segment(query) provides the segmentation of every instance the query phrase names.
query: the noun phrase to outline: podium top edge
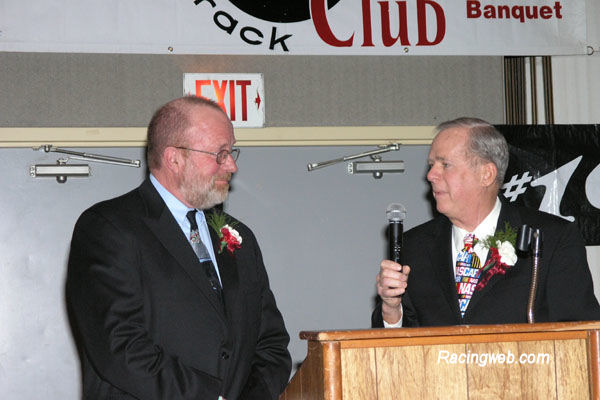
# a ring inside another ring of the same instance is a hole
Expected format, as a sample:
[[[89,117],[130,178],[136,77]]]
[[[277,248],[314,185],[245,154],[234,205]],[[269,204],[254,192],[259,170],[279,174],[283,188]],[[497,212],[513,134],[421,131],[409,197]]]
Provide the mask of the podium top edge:
[[[388,328],[345,330],[301,331],[299,337],[304,340],[325,341],[378,339],[395,338],[425,337],[442,336],[465,335],[501,334],[520,333],[550,332],[571,331],[591,331],[600,330],[600,321],[586,321],[582,322],[556,322],[525,324],[464,325],[448,326],[426,327]]]

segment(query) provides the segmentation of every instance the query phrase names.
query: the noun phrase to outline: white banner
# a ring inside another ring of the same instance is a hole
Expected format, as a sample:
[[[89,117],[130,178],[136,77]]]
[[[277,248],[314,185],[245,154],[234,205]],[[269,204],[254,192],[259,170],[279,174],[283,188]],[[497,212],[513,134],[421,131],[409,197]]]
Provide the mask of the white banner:
[[[351,55],[565,55],[586,53],[586,0],[288,0],[0,0],[0,51],[22,51],[174,54]]]

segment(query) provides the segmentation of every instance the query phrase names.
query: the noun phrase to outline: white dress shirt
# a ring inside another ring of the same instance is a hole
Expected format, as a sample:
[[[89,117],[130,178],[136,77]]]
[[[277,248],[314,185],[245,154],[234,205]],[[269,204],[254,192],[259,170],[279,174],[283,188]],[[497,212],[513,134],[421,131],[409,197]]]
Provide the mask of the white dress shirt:
[[[493,209],[475,229],[472,233],[453,225],[452,229],[453,268],[456,275],[456,260],[459,253],[464,247],[464,237],[468,234],[474,234],[477,239],[481,240],[493,235],[496,231],[496,227],[501,207],[501,201],[497,198]],[[485,263],[489,250],[480,245],[476,245],[473,249],[481,261],[482,265]]]

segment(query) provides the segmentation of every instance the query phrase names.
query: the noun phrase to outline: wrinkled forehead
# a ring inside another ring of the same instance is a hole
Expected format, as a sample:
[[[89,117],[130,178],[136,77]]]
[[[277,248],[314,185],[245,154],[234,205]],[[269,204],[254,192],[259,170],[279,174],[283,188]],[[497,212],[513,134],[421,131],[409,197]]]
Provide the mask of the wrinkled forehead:
[[[189,116],[189,125],[186,131],[186,135],[189,140],[196,143],[209,143],[214,144],[220,147],[232,146],[235,142],[235,137],[233,127],[230,120],[225,113],[218,109],[207,106],[202,106],[192,110]]]
[[[429,154],[429,160],[457,158],[458,157],[463,158],[469,156],[468,143],[469,134],[465,129],[457,128],[452,128],[439,132],[434,139],[433,139]]]

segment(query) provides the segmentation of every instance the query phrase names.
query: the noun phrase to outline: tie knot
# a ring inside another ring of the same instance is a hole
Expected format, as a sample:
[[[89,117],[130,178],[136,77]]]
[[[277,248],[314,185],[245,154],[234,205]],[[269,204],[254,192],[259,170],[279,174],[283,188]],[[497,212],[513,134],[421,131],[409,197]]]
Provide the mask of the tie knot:
[[[477,239],[473,233],[469,233],[465,235],[464,240],[464,245],[465,249],[472,249]]]
[[[197,211],[198,210],[194,209],[187,212],[186,217],[190,223],[190,226],[192,231],[196,230],[197,231],[198,230],[198,226],[196,221],[196,217],[195,216]]]

